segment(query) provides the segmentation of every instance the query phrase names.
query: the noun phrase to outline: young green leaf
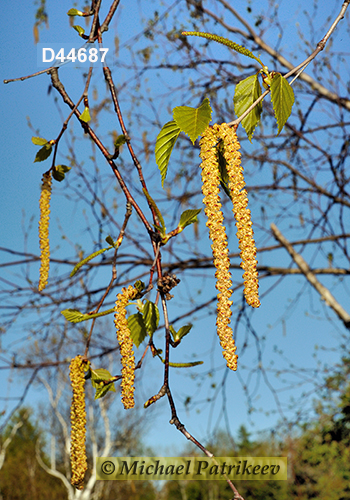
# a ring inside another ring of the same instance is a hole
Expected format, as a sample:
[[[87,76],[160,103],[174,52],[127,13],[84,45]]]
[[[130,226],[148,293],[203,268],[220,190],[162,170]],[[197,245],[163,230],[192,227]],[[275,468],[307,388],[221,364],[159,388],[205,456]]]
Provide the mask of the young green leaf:
[[[218,160],[220,179],[220,184],[226,195],[231,199],[231,194],[228,186],[229,184],[229,178],[227,170],[227,162],[224,155],[224,146],[222,141],[219,142],[217,149]]]
[[[186,133],[190,138],[193,144],[198,137],[202,134],[209,124],[211,120],[211,109],[209,99],[205,98],[202,103],[198,108],[194,108],[186,106],[178,106],[173,109],[173,116],[174,120],[182,132]]]
[[[109,391],[116,392],[116,390],[113,382],[113,378],[109,371],[104,369],[98,369],[92,370],[91,368],[91,380],[92,386],[96,389],[95,398],[96,400],[102,397]],[[109,381],[110,379],[110,383],[106,384],[102,383],[105,381]]]
[[[69,171],[72,168],[64,165],[56,165],[52,171],[53,178],[57,181],[60,182],[65,179],[65,173]]]
[[[136,280],[134,284],[134,288],[136,288],[140,295],[141,292],[142,293],[145,288],[145,283],[141,280]]]
[[[131,315],[127,318],[128,324],[130,331],[130,335],[137,349],[143,341],[147,335],[147,330],[143,318],[142,314],[138,312],[138,313]]]
[[[86,315],[77,310],[73,309],[68,309],[61,311],[61,314],[69,321],[73,323],[75,323],[83,321]]]
[[[148,300],[147,300],[144,305],[142,312],[144,324],[149,335],[152,336],[158,326],[160,317],[158,307],[152,302]]]
[[[263,66],[263,64],[258,56],[257,57],[250,51],[244,47],[238,44],[233,42],[230,40],[220,36],[208,33],[202,32],[182,32],[182,35],[189,36],[197,36],[209,39],[217,42],[227,46],[238,52],[255,60]]]
[[[197,215],[201,212],[201,209],[192,209],[184,211],[181,215],[180,220],[178,226],[182,230],[187,226],[198,221]]]
[[[61,311],[61,314],[69,321],[73,323],[76,323],[92,319],[98,317],[104,316],[109,314],[114,313],[114,308],[112,309],[106,310],[98,313],[92,314],[85,314],[80,312],[80,311],[73,309],[68,309]]]
[[[270,86],[271,92],[271,99],[276,119],[278,125],[278,129],[277,136],[280,133],[291,113],[292,107],[294,103],[294,93],[292,88],[287,81],[280,73],[276,73],[273,78]]]
[[[112,375],[111,374],[108,370],[101,368],[99,369],[90,369],[91,373],[91,381],[94,388],[98,387],[99,382],[104,381],[106,381],[112,379]]]
[[[189,333],[192,328],[193,325],[191,324],[187,324],[189,325],[185,325],[178,330],[178,332],[177,333],[173,327],[170,327],[170,331],[172,334],[174,341],[176,342],[180,340],[186,335]]]
[[[126,136],[122,134],[120,136],[119,134],[117,138],[114,142],[114,144],[115,148],[119,148],[124,144],[126,143]]]
[[[161,130],[156,139],[155,154],[156,162],[160,171],[162,180],[162,188],[167,174],[168,165],[172,150],[179,135],[180,129],[174,120],[172,120],[164,125]]]
[[[87,107],[86,106],[83,112],[80,116],[80,120],[87,123],[88,122],[92,119],[91,118],[89,111],[89,108]]]
[[[109,234],[105,239],[106,242],[113,247],[115,246],[115,242],[114,241]]]
[[[45,139],[40,137],[35,137],[33,136],[31,140],[32,140],[33,144],[40,146],[42,146],[48,143],[48,142],[50,142]]]
[[[109,391],[116,392],[116,390],[113,383],[111,383],[104,385],[104,384],[100,387],[96,388],[95,398],[94,398],[95,400],[101,398],[105,396]]]
[[[49,143],[46,143],[37,153],[34,162],[41,162],[47,159],[51,154],[52,150],[52,145]]]
[[[72,8],[67,12],[68,17],[69,16],[83,16],[83,12],[80,11],[76,9]]]
[[[234,97],[234,106],[235,112],[238,117],[242,115],[260,96],[262,92],[258,78],[258,74],[255,74],[239,82],[236,86]],[[250,141],[253,135],[255,129],[260,120],[260,118],[262,111],[262,104],[260,101],[247,116],[242,121],[242,125],[244,128]]]
[[[156,226],[157,230],[158,229],[162,236],[164,236],[166,232],[166,228],[165,226],[164,219],[158,207],[153,199],[145,188],[143,188],[143,192],[150,204],[153,208],[161,225],[160,227]]]
[[[79,36],[82,36],[85,32],[84,28],[82,28],[82,27],[78,25],[74,25],[73,27],[79,34]]]

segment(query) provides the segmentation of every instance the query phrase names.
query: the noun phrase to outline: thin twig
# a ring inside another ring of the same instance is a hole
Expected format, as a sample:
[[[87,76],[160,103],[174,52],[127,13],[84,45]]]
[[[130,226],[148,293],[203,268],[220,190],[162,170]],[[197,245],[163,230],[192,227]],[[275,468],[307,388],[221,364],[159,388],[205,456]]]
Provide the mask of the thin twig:
[[[350,316],[338,302],[328,289],[321,284],[317,279],[302,256],[296,252],[290,243],[282,234],[275,224],[271,224],[271,229],[276,239],[284,246],[306,278],[321,296],[322,300],[324,300],[327,305],[330,306],[337,315],[343,322],[346,328],[350,330]]]
[[[345,0],[338,15],[325,35],[319,43],[318,43],[316,48],[310,56],[302,62],[296,66],[294,66],[286,59],[261,39],[247,21],[232,7],[232,3],[230,3],[225,0],[217,0],[227,9],[243,24],[248,31],[246,38],[252,38],[261,48],[275,59],[281,64],[290,69],[290,71],[283,76],[287,78],[311,61],[324,47],[329,38],[334,31],[339,22],[343,19],[350,2],[350,0]],[[341,98],[335,93],[330,91],[307,74],[301,72],[300,78],[307,83],[322,96],[331,101],[339,104],[350,111],[350,100],[347,98]],[[233,120],[232,124],[236,124],[237,122]],[[206,12],[211,15],[210,11]]]
[[[154,231],[145,216],[128,189],[125,182],[113,160],[110,159],[109,153],[90,126],[86,123],[80,120],[80,122],[85,132],[88,133],[102,153],[111,167],[126,197],[127,201],[129,201],[135,209],[150,235],[153,235]],[[68,95],[61,81],[59,80],[57,68],[53,68],[50,72],[53,86],[61,95],[65,103],[69,105],[73,111],[75,105]],[[80,119],[80,113],[77,109],[73,113]]]
[[[112,263],[112,276],[110,281],[104,293],[96,307],[90,314],[96,314],[102,306],[106,297],[109,293],[117,277],[116,266],[116,262],[118,250],[122,242],[125,232],[126,227],[130,218],[132,214],[132,208],[131,204],[127,201],[126,208],[126,212],[124,217],[124,221],[117,240],[117,244],[115,250]],[[97,318],[93,318],[88,338],[87,337],[85,352],[83,357],[87,357],[90,343],[96,319]]]

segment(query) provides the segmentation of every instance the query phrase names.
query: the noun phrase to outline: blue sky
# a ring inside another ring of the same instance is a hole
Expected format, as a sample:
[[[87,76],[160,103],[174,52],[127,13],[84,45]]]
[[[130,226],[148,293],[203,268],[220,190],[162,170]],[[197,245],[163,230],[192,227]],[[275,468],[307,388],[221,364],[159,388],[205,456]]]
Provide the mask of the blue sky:
[[[1,117],[1,144],[2,158],[0,206],[2,210],[1,231],[1,246],[38,254],[38,246],[36,230],[39,212],[38,203],[42,165],[33,162],[37,149],[31,142],[32,135],[40,135],[48,139],[56,137],[62,123],[52,93],[48,95],[48,76],[42,75],[34,78],[1,86],[0,97]],[[299,397],[301,391],[313,391],[312,370],[317,367],[318,359],[331,366],[339,359],[338,345],[343,341],[344,333],[331,311],[329,321],[316,293],[310,290],[303,292],[305,299],[294,303],[293,298],[305,285],[301,276],[287,279],[286,286],[273,289],[263,302],[263,307],[247,316],[258,332],[262,348],[262,356],[269,380],[286,406],[291,395]],[[206,358],[206,362],[195,377],[178,369],[172,372],[170,377],[175,399],[182,402],[191,394],[198,404],[186,408],[179,402],[179,416],[190,432],[200,439],[205,439],[217,422],[224,428],[221,394],[213,405],[208,402],[208,383],[201,383],[211,377],[216,387],[210,388],[212,395],[222,381],[226,363],[219,362],[220,348],[215,335],[209,336],[208,332],[215,331],[215,316],[198,315],[193,333],[186,340],[186,345],[174,351],[173,360],[193,359]],[[257,349],[251,341],[246,349],[240,349],[239,372],[227,374],[226,389],[228,416],[233,436],[243,422],[253,432],[273,427],[280,416],[272,392],[257,370],[252,372],[252,368],[258,368]],[[3,11],[3,41],[0,51],[1,59],[0,80],[28,75],[42,68],[37,68],[37,49],[33,40],[34,7],[32,2],[14,1],[7,4]],[[66,253],[73,255],[73,250],[68,242],[62,240],[62,234],[73,226],[87,255],[90,251],[90,236],[79,232],[80,206],[66,205],[62,186],[55,186],[52,207],[51,241],[56,257]],[[187,443],[178,436],[178,431],[167,423],[171,416],[167,403],[164,399],[148,410],[152,423],[145,442],[157,447],[158,454],[177,445],[179,452]],[[40,32],[40,42],[49,44],[62,42],[76,44],[77,34],[69,25],[66,12],[73,5],[66,0],[61,2],[48,1],[50,29],[43,28]],[[105,46],[112,43],[117,32],[122,46],[142,29],[139,19],[146,4],[134,1],[122,6],[121,11],[105,39]],[[280,50],[288,46],[301,30],[307,30],[308,21],[302,10],[309,6],[312,13],[313,2],[292,2],[281,2],[280,11],[284,34]],[[149,378],[139,383],[140,400],[151,396],[150,391],[158,392],[161,367],[153,365],[149,359],[146,370]],[[283,377],[293,384],[300,378],[311,381],[287,391],[285,385],[272,372],[289,367],[286,359],[304,367],[304,373],[297,369]],[[69,83],[72,98],[77,98],[81,92],[81,76],[74,68],[64,67],[61,74]],[[21,345],[22,330],[27,321],[23,318],[13,326],[2,340],[2,347]],[[178,304],[169,303],[170,312],[175,317],[180,314],[188,296],[188,280],[178,290]],[[328,15],[334,17],[340,2],[330,12],[324,3],[313,16],[316,21],[320,20],[320,33]],[[256,412],[248,416],[244,387],[248,383]],[[349,38],[344,25],[340,24],[336,40],[341,50],[343,40]],[[10,281],[20,271],[15,268],[6,268],[1,271],[3,277]],[[247,320],[245,330],[240,328],[237,341],[241,347],[249,333],[249,324]],[[275,250],[273,259],[275,264],[286,265],[285,254]],[[34,388],[26,399],[28,403],[38,401],[40,393]],[[160,117],[163,123],[171,119],[167,107],[160,108]],[[262,298],[274,279],[269,278],[261,284]],[[214,282],[206,285],[205,294],[210,297],[215,295]],[[156,79],[151,83],[155,92],[159,92],[163,83]],[[101,125],[102,130],[114,129],[117,125],[113,121]],[[266,35],[270,41],[279,35],[272,27]],[[259,259],[260,264],[272,262],[266,254],[260,254]],[[336,292],[343,307],[347,307],[338,286]],[[128,73],[120,70],[119,81],[127,81]],[[14,257],[1,253],[0,258],[5,262]],[[137,16],[127,15],[131,3]],[[127,57],[128,51],[121,48],[120,57]],[[31,227],[24,247],[24,232]],[[80,154],[85,147],[83,143],[76,146]],[[156,2],[149,2],[150,12],[154,10]],[[7,377],[8,371],[0,371],[2,379]],[[146,176],[151,179],[153,172],[146,169]],[[246,15],[246,9],[238,5],[242,15]],[[313,43],[317,43],[319,33],[315,33]],[[33,266],[33,279],[38,267]],[[35,132],[28,126],[28,117]],[[310,310],[309,303],[314,304],[314,310]],[[333,284],[330,277],[325,283]],[[159,346],[163,342],[159,333]],[[57,223],[59,217],[62,230]]]

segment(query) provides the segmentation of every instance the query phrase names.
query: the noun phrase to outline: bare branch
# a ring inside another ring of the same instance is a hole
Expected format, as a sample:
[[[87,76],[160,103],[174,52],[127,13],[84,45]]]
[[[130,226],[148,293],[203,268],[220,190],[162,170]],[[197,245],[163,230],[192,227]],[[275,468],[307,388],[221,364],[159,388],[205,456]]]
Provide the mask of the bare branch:
[[[331,307],[337,315],[343,322],[346,328],[350,330],[350,316],[343,308],[327,288],[318,281],[314,274],[310,269],[308,265],[301,255],[297,253],[287,239],[284,237],[275,224],[271,224],[271,229],[275,237],[286,249],[312,286],[315,288],[327,305]]]

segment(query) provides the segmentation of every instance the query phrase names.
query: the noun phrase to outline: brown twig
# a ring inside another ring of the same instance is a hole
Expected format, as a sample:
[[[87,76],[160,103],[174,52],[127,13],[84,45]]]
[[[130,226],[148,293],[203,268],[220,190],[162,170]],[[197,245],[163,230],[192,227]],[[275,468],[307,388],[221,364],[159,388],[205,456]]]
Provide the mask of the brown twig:
[[[90,314],[94,314],[98,313],[103,304],[105,299],[109,293],[117,277],[116,266],[116,262],[118,250],[122,242],[125,232],[126,227],[130,218],[132,214],[132,208],[131,204],[127,201],[126,207],[126,211],[123,224],[118,237],[112,263],[112,276],[110,281],[105,291],[95,309]],[[87,338],[85,351],[84,356],[87,357],[90,343],[96,319],[97,318],[93,318],[88,338]]]
[[[154,235],[154,231],[144,215],[141,209],[131,194],[124,181],[114,161],[110,159],[109,153],[90,126],[86,123],[79,120],[85,132],[89,134],[92,139],[100,150],[111,167],[126,197],[127,201],[129,201],[135,209],[150,235]],[[53,86],[60,94],[65,103],[69,105],[73,111],[75,107],[73,102],[69,97],[61,81],[59,80],[57,68],[52,68],[50,72]],[[80,112],[75,108],[74,114],[80,119]]]
[[[170,390],[168,386],[167,393],[169,404],[171,409],[172,417],[169,424],[175,425],[176,428],[190,441],[203,452],[206,456],[215,460],[214,454],[207,449],[195,438],[188,431],[185,427],[180,421],[177,415],[175,404]],[[225,475],[226,481],[234,493],[234,499],[239,500],[244,500],[244,498],[240,495],[238,491],[230,479]]]
[[[141,165],[135,153],[131,143],[129,135],[124,122],[119,103],[116,90],[110,69],[107,67],[103,68],[105,79],[108,84],[116,113],[122,130],[123,135],[126,137],[126,141],[129,152],[132,158],[134,164],[138,172],[139,177],[142,188],[144,190],[148,193],[148,191],[142,170]],[[157,215],[153,206],[148,197],[146,196],[151,212],[153,216],[154,223],[157,223]]]
[[[101,31],[101,33],[108,30],[108,27],[113,17],[120,2],[120,0],[114,0],[106,17],[102,24],[100,29]]]
[[[330,306],[337,315],[343,322],[346,328],[350,330],[350,316],[343,308],[327,288],[319,282],[301,255],[296,252],[290,243],[282,234],[275,224],[271,224],[270,226],[275,238],[284,246],[306,278],[321,296],[322,300],[324,300],[327,305]]]
[[[227,2],[227,0],[219,0],[221,4],[225,6],[245,27],[248,31],[247,38],[252,38],[254,42],[281,64],[290,69],[290,71],[284,75],[287,78],[302,68],[303,68],[313,60],[324,47],[330,36],[331,36],[339,22],[343,19],[350,2],[350,0],[345,0],[338,15],[325,35],[318,44],[316,48],[310,56],[301,63],[296,66],[292,64],[275,50],[267,44],[261,39],[250,25],[232,6],[232,4]],[[322,96],[333,102],[338,103],[346,109],[350,110],[350,100],[346,98],[341,98],[336,94],[330,91],[318,82],[308,75],[304,73],[300,73],[299,76]],[[229,124],[239,123],[236,119]]]

